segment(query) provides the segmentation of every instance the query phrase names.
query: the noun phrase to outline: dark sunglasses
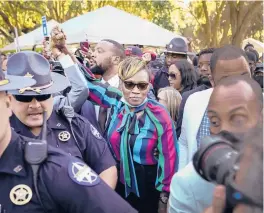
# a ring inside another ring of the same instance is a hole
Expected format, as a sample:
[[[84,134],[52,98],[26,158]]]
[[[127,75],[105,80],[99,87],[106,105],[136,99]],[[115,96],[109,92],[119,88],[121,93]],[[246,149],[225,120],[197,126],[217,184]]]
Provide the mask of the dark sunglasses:
[[[150,83],[142,82],[136,83],[129,81],[125,81],[124,84],[125,88],[129,90],[133,90],[136,85],[137,87],[140,91],[142,91],[146,90],[149,84]]]
[[[176,79],[176,74],[167,74],[168,79],[170,77],[172,79]]]
[[[32,101],[34,99],[35,99],[39,102],[45,101],[46,100],[50,98],[51,96],[51,94],[48,94],[46,95],[30,96],[18,95],[14,95],[15,99],[20,102],[28,102],[28,103]]]

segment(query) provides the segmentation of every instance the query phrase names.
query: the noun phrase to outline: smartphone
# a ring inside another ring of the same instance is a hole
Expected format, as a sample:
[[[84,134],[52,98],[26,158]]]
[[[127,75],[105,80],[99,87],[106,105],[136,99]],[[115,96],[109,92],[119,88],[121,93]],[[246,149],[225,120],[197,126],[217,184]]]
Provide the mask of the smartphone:
[[[45,40],[48,41],[49,41],[50,38],[49,37],[45,37]]]

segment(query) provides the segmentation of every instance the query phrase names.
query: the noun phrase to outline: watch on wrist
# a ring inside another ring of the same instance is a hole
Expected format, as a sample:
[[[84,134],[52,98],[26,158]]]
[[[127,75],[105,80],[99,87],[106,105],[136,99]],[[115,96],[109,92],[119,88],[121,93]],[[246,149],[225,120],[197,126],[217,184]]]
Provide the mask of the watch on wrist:
[[[167,204],[169,199],[169,194],[167,193],[161,193],[160,196],[159,200],[164,204]]]

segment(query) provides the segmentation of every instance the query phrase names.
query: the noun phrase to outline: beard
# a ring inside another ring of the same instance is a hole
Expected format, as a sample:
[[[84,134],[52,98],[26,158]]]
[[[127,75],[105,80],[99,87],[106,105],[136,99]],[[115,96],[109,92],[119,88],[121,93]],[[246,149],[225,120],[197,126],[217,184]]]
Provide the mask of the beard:
[[[112,65],[111,61],[111,57],[107,57],[109,58],[105,58],[102,63],[101,62],[99,66],[96,62],[96,59],[95,61],[95,65],[90,69],[93,74],[100,75],[102,76],[106,71],[110,69]]]
[[[107,70],[102,69],[100,66],[96,65],[91,68],[90,69],[93,74],[100,75],[102,76],[106,71]]]
[[[206,76],[200,76],[200,77],[197,81],[197,85],[199,86],[204,85],[210,88],[212,87],[211,83],[208,77]]]

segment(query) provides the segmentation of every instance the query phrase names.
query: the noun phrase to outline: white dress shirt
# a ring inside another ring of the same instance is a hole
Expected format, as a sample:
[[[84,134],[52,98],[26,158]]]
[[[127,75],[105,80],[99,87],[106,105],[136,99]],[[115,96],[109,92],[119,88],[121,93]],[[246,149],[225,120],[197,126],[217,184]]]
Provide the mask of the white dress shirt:
[[[186,167],[182,169],[173,176],[170,187],[170,193],[168,209],[168,213],[201,213],[204,209],[209,207],[211,205],[214,191],[215,185],[206,181],[200,177],[195,170],[191,161]]]

